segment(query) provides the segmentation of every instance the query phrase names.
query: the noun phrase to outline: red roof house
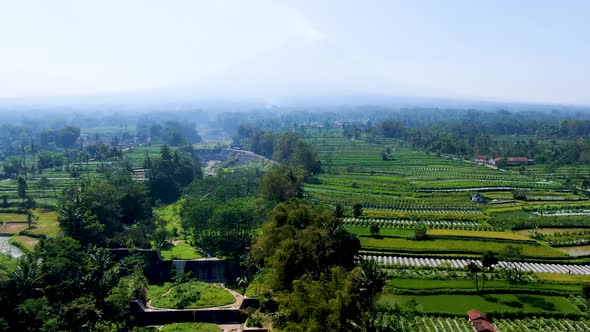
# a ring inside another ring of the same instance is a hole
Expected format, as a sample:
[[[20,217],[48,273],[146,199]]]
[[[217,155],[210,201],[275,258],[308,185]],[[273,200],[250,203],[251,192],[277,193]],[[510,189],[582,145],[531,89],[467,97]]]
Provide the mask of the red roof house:
[[[473,309],[467,312],[468,317],[469,315],[469,320],[472,321],[480,319],[482,319],[486,321],[488,321],[487,317],[481,312],[475,309]]]
[[[484,314],[477,310],[473,309],[467,312],[470,322],[475,332],[496,332],[496,330],[493,325],[492,325]]]

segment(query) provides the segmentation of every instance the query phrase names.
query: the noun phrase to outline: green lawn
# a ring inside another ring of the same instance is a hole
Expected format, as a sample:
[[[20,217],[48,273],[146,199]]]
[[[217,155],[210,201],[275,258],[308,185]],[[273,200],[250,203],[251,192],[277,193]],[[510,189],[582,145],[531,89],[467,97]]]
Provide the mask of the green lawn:
[[[389,293],[385,293],[379,298],[378,303],[383,305],[392,306],[396,303],[401,306],[406,306],[413,299],[417,304],[416,308],[420,313],[432,314],[439,313],[463,315],[469,310],[476,309],[486,313],[519,312],[532,314],[553,313],[581,314],[581,311],[564,297],[560,296],[548,296],[517,294],[498,294],[476,295],[397,295]]]
[[[497,254],[501,254],[505,250],[506,246],[510,245],[522,248],[523,255],[530,257],[565,257],[568,255],[553,248],[542,245],[536,245],[525,243],[515,243],[471,240],[441,239],[435,239],[419,241],[401,238],[381,238],[359,237],[362,248],[373,248],[389,250],[401,250],[421,252],[446,251],[450,251],[464,253],[482,253],[489,250]]]
[[[442,280],[420,279],[399,279],[395,278],[388,281],[387,286],[392,288],[417,290],[418,289],[473,289],[475,292],[475,285],[473,280]],[[488,280],[485,285],[486,288],[503,289],[516,289],[532,289],[553,290],[571,292],[581,292],[581,285],[571,284],[547,283],[530,282],[530,283],[508,285],[510,284],[504,280]]]
[[[185,242],[178,242],[168,250],[162,250],[160,253],[163,259],[166,260],[181,259],[186,260],[202,258],[203,257],[199,251]]]
[[[191,309],[213,307],[227,305],[235,302],[236,300],[234,296],[226,290],[217,285],[205,283],[197,281],[190,281],[180,284],[165,283],[162,285],[149,285],[148,290],[148,298],[151,302],[151,306],[162,308]]]

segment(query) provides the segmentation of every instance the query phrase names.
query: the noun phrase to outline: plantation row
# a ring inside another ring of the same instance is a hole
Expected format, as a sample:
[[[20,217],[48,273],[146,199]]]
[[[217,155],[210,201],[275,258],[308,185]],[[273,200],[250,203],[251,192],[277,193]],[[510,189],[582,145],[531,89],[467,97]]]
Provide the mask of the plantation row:
[[[420,210],[424,212],[446,210],[453,210],[448,213],[454,213],[466,211],[475,211],[480,212],[477,205],[470,201],[468,194],[461,198],[455,197],[442,197],[439,199],[430,198],[418,200],[397,199],[397,195],[385,195],[373,193],[361,193],[352,191],[346,191],[327,189],[318,186],[305,184],[304,190],[307,195],[320,201],[333,204],[341,204],[347,206],[352,205],[353,201],[362,204],[364,208],[377,209],[400,210]]]
[[[368,206],[365,208],[378,211],[393,211],[403,213],[413,213],[417,214],[421,213],[438,214],[452,214],[457,213],[478,215],[483,214],[482,211],[473,209],[465,208],[458,208],[436,209],[428,208],[428,207],[409,209],[405,208],[385,207],[380,207]]]
[[[557,319],[556,318],[534,317],[535,318],[513,319],[493,319],[492,325],[496,327],[498,331],[507,332],[537,332],[541,331],[552,332],[583,332],[590,331],[590,322],[586,319],[574,320],[561,318]],[[400,318],[387,314],[382,314],[378,318],[384,325],[395,320],[400,320],[400,325],[409,331],[428,332],[472,332],[473,330],[467,318],[436,317],[432,316],[418,316],[411,320],[404,318]]]
[[[344,225],[359,227],[368,227],[372,224],[377,224],[383,228],[413,228],[419,224],[426,224],[429,228],[444,229],[448,228],[466,230],[488,230],[492,228],[480,224],[476,222],[464,221],[466,222],[456,221],[445,221],[423,220],[392,219],[372,219],[344,218],[343,221]]]
[[[560,246],[564,246],[585,245],[590,244],[590,231],[582,231],[578,232],[568,232],[560,233],[562,232],[557,232],[553,234],[543,234],[537,233],[532,236],[535,238],[547,242],[549,245],[557,247]]]
[[[531,212],[531,213],[536,215],[548,217],[557,216],[583,216],[590,215],[590,211],[589,209],[579,210],[563,209],[565,210],[557,211],[535,211]]]
[[[424,188],[416,189],[417,192],[459,192],[482,191],[510,191],[519,189],[522,190],[531,190],[532,187],[521,187],[476,187],[462,188],[440,189]]]
[[[470,325],[466,318],[433,317],[424,316],[415,318],[416,330],[422,332],[429,332],[433,331],[440,332],[472,332],[473,330]]]
[[[464,259],[448,259],[404,257],[390,256],[368,255],[360,255],[364,259],[369,259],[374,260],[383,265],[402,266],[420,266],[437,267],[442,265],[446,265],[452,268],[459,269],[465,268],[469,263],[474,262],[481,265],[482,262]],[[511,262],[501,261],[495,266],[502,268],[515,268],[527,272],[541,272],[552,273],[569,274],[590,275],[590,266],[584,265],[551,264],[543,263]]]
[[[560,318],[559,319],[551,318],[536,317],[534,318],[528,318],[515,320],[501,319],[494,319],[493,324],[497,327],[499,331],[506,332],[527,332],[548,331],[555,332],[578,331],[583,332],[590,331],[590,321],[586,320],[572,320]]]

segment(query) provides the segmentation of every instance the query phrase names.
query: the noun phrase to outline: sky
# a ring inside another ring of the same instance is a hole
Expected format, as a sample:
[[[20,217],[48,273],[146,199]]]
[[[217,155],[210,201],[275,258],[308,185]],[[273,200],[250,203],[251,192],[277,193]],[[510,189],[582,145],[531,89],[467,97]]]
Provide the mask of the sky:
[[[414,96],[590,105],[590,1],[500,0],[430,0],[372,0],[358,1],[336,0],[208,0],[0,0],[0,97],[96,95],[118,93],[128,93],[261,98],[272,102],[291,96],[353,95]]]

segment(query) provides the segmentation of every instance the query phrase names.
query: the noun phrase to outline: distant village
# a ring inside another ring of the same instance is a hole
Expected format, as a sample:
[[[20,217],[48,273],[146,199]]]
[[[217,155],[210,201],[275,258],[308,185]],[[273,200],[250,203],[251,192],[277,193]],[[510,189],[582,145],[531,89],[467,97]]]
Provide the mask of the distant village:
[[[475,156],[474,160],[476,163],[483,164],[500,167],[501,166],[515,166],[530,165],[534,164],[534,160],[527,157],[509,157],[505,158],[495,157],[496,158],[479,155]]]

